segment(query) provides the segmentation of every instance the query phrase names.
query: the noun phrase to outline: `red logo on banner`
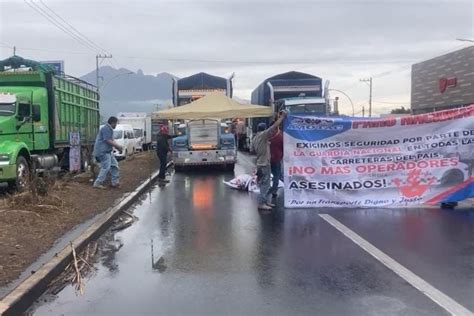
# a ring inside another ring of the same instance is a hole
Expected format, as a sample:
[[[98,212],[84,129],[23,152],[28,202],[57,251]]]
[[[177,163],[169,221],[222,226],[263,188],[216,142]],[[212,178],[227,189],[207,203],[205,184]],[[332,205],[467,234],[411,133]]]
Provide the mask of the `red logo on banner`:
[[[447,78],[444,77],[439,79],[439,90],[442,94],[443,93],[447,90],[448,87],[455,87],[457,84],[457,77]]]
[[[428,176],[422,181],[420,177],[421,173],[421,169],[414,169],[409,172],[405,183],[402,183],[402,180],[396,178],[391,181],[397,186],[397,187],[402,195],[407,198],[412,198],[421,196],[425,192],[426,192],[431,185],[436,179],[435,177],[426,175]]]

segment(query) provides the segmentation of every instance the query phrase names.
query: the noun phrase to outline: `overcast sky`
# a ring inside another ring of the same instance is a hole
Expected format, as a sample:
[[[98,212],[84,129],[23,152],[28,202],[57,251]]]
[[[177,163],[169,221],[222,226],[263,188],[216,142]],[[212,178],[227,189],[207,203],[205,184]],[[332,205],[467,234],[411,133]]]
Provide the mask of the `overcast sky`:
[[[167,72],[183,77],[202,71],[228,78],[235,71],[235,96],[250,100],[250,92],[265,78],[283,72],[295,70],[311,73],[331,82],[330,87],[343,90],[354,100],[356,114],[368,100],[369,88],[358,79],[373,76],[374,114],[386,112],[388,107],[396,107],[410,100],[410,65],[469,45],[455,40],[457,38],[474,38],[473,23],[474,9],[472,0],[431,1],[427,0],[370,1],[346,0],[321,1],[209,0],[164,1],[152,0],[93,0],[68,1],[62,0],[41,0],[71,25],[115,57],[104,63],[134,70],[141,69],[148,74]],[[18,46],[18,55],[37,60],[65,60],[66,72],[79,77],[95,68],[95,50],[88,48],[64,33],[24,2],[32,2],[47,12],[40,0],[0,0],[0,59],[10,56],[12,51],[8,46]],[[351,112],[349,103],[341,96],[341,110],[347,114]]]

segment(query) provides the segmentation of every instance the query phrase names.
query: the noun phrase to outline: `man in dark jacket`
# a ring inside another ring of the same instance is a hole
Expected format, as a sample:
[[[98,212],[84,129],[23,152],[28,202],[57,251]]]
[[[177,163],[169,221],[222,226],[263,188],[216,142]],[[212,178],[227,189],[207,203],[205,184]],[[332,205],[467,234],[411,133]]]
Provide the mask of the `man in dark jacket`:
[[[269,193],[271,193],[273,197],[277,197],[280,179],[282,170],[283,148],[283,135],[282,130],[278,129],[274,136],[270,140],[270,148],[271,158],[270,160],[271,172],[273,176],[272,182],[272,186]]]
[[[160,129],[160,133],[157,136],[157,141],[156,148],[158,157],[160,161],[160,168],[158,178],[159,181],[163,183],[168,183],[171,181],[166,180],[166,176],[167,162],[168,154],[171,150],[169,140],[173,138],[173,136],[169,135],[168,127],[163,125]]]

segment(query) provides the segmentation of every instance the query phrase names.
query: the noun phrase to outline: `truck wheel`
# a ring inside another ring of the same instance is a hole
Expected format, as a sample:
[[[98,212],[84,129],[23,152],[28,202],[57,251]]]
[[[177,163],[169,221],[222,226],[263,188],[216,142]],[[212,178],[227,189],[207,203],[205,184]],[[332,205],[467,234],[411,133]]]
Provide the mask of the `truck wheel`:
[[[228,164],[225,166],[225,170],[228,172],[233,172],[235,168],[235,164],[234,163],[232,164]]]
[[[16,164],[16,174],[17,176],[15,180],[9,182],[9,188],[13,190],[15,190],[21,192],[25,191],[27,189],[30,182],[30,170],[28,162],[24,157],[20,155],[17,159]]]
[[[184,166],[180,166],[176,165],[174,166],[175,172],[182,172],[184,168],[182,167]]]

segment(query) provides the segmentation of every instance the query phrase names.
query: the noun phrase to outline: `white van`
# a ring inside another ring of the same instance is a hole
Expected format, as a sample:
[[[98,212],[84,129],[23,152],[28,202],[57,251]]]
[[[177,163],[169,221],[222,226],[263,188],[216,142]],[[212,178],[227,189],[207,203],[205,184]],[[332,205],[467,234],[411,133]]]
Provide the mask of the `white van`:
[[[136,150],[136,143],[134,130],[132,126],[128,124],[118,124],[114,130],[114,139],[117,143],[123,147],[122,153],[114,148],[113,152],[115,156],[120,159],[123,159],[129,156],[134,154]]]

